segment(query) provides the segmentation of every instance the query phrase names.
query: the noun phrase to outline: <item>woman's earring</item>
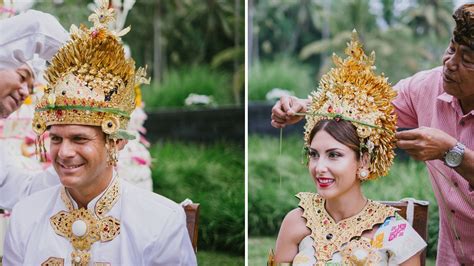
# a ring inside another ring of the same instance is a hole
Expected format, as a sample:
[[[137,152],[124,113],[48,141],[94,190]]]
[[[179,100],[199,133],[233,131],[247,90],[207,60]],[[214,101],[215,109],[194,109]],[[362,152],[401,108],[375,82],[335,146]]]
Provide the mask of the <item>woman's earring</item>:
[[[359,176],[361,180],[365,180],[368,176],[368,171],[364,169],[359,171]]]

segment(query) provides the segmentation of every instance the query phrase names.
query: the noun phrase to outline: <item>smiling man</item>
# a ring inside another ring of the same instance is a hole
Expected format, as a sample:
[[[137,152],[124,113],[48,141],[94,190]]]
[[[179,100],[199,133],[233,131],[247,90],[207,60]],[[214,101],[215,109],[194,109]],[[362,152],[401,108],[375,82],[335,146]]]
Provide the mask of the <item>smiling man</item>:
[[[181,206],[157,194],[140,189],[119,178],[120,173],[114,170],[117,162],[117,154],[133,136],[126,130],[130,115],[135,107],[135,85],[146,82],[144,69],[136,70],[133,60],[126,60],[120,38],[126,31],[118,33],[108,31],[107,24],[114,19],[113,10],[108,8],[108,1],[102,1],[100,7],[89,18],[95,25],[91,28],[71,26],[71,41],[61,48],[55,56],[46,72],[48,87],[36,106],[33,127],[38,136],[39,150],[44,151],[41,135],[49,129],[51,158],[61,184],[34,194],[20,202],[13,208],[11,220],[5,241],[4,265],[196,265],[196,259],[187,231],[184,211]]]
[[[474,104],[474,4],[465,4],[457,9],[453,15],[456,24],[451,41],[443,56],[443,66],[418,73],[397,83],[394,87],[399,93],[393,102],[398,118],[397,126],[404,128],[415,128],[396,133],[397,145],[416,159],[425,161],[431,178],[432,186],[438,202],[440,223],[437,258],[437,265],[474,265]],[[272,126],[279,128],[298,122],[303,118],[295,113],[306,111],[308,100],[291,97],[283,97],[272,108]]]

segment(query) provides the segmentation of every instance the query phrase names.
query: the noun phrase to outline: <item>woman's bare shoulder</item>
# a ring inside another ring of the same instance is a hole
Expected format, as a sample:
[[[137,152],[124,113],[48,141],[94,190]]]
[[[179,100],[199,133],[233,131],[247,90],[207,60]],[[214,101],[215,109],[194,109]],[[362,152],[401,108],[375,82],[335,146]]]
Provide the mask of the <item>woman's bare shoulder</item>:
[[[311,233],[311,232],[306,225],[306,219],[302,217],[303,213],[302,209],[298,207],[288,212],[283,221],[280,230],[281,234],[283,230],[288,235],[288,239],[291,239],[293,243],[298,243],[305,237]]]

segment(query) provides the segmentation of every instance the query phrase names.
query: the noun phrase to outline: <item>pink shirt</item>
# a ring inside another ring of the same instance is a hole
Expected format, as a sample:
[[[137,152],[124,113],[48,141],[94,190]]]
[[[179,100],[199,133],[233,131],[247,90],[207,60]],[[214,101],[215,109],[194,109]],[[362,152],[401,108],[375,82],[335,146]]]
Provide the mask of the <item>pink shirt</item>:
[[[458,100],[443,91],[442,67],[438,67],[431,70],[420,72],[409,78],[400,81],[395,86],[399,94],[393,103],[398,115],[398,126],[405,128],[414,128],[423,126],[440,129],[452,136],[471,150],[474,150],[474,110],[467,114],[463,114]],[[452,169],[447,166],[440,159],[426,162],[434,192],[439,205],[440,230],[438,242],[437,265],[474,265],[474,190],[465,179]]]

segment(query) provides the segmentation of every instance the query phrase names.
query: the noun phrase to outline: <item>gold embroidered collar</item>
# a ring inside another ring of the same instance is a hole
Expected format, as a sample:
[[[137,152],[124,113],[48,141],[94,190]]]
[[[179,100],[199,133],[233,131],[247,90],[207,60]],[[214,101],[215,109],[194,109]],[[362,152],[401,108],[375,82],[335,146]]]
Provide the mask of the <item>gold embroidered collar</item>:
[[[61,190],[61,198],[69,211],[61,211],[50,218],[50,222],[54,230],[57,234],[66,238],[70,241],[74,249],[71,255],[72,261],[74,265],[88,265],[90,258],[90,248],[96,241],[105,242],[113,240],[120,232],[120,221],[112,216],[104,217],[111,209],[117,201],[120,195],[119,189],[120,187],[118,178],[116,177],[95,204],[93,211],[83,208],[75,209],[71,199],[63,186]]]
[[[372,229],[374,225],[383,223],[387,217],[394,216],[397,209],[369,200],[361,212],[353,216],[340,221],[336,223],[325,209],[325,200],[317,194],[308,192],[301,192],[296,195],[300,200],[299,206],[303,209],[303,213],[302,217],[306,219],[306,225],[311,231],[311,237],[313,240],[313,247],[315,251],[315,258],[321,262],[328,262],[332,257],[335,252],[341,251],[343,245],[355,237],[360,237],[364,231]]]

